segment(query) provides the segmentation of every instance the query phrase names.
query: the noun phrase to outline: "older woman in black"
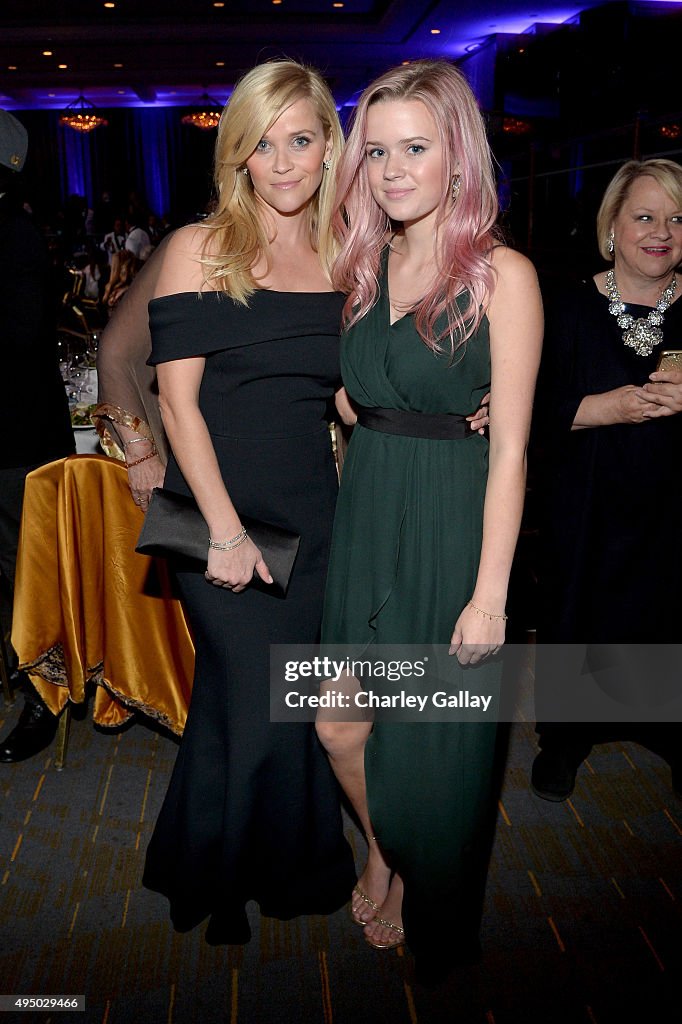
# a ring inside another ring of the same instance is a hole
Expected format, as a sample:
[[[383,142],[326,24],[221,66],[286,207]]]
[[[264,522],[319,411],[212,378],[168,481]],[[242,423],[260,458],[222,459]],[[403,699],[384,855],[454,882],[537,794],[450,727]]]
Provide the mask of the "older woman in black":
[[[546,337],[538,395],[537,423],[547,458],[542,481],[543,501],[540,617],[537,640],[543,644],[669,644],[679,640],[682,617],[682,534],[678,527],[682,501],[682,370],[657,368],[661,351],[682,348],[682,288],[677,268],[682,258],[682,167],[666,159],[624,164],[606,190],[597,221],[600,254],[614,265],[548,304]],[[532,782],[537,795],[560,802],[572,793],[577,769],[595,742],[618,737],[640,740],[671,762],[675,787],[681,789],[678,728],[548,723],[538,725],[541,751],[533,765]],[[539,701],[553,680],[538,667]]]

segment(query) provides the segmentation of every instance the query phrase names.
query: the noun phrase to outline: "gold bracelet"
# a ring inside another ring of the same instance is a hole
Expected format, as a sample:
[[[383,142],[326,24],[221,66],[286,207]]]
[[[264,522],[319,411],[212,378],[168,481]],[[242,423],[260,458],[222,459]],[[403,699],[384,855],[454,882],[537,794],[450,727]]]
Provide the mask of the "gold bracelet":
[[[247,538],[246,528],[242,527],[241,531],[231,539],[222,542],[218,542],[209,537],[209,548],[214,550],[223,551],[230,551],[244,543]]]
[[[156,456],[158,453],[156,449],[155,449],[148,454],[132,462],[126,464],[127,469],[132,468]]]
[[[467,603],[473,610],[491,621],[505,621],[509,618],[505,613],[500,614],[492,613],[484,610],[475,605],[470,599]]]

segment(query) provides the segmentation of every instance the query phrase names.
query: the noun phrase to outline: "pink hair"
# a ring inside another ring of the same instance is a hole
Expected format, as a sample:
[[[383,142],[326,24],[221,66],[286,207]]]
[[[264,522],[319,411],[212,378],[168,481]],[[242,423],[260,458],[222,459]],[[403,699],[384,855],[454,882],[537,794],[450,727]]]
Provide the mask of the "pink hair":
[[[342,248],[333,270],[334,287],[348,294],[343,316],[348,327],[366,315],[377,299],[380,256],[392,223],[371,195],[366,168],[366,125],[368,108],[376,103],[393,100],[419,100],[426,106],[437,126],[443,154],[443,197],[438,211],[439,243],[436,259],[437,272],[432,287],[414,307],[415,324],[424,342],[435,351],[443,351],[441,341],[449,335],[451,355],[476,330],[494,286],[494,274],[489,261],[490,250],[501,241],[495,226],[498,207],[492,159],[481,115],[472,91],[462,74],[449,62],[421,60],[390,70],[365,89],[357,106],[339,169],[334,225],[342,240]],[[452,181],[459,174],[460,186],[456,200],[452,200]],[[446,313],[448,326],[437,334],[436,321]],[[458,304],[457,298],[466,294],[469,302]]]

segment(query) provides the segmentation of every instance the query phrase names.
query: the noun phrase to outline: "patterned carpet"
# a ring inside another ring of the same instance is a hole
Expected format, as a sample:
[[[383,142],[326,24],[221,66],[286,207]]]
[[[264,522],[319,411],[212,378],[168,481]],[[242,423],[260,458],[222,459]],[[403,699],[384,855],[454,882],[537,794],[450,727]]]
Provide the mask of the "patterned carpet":
[[[349,1024],[356,1021],[397,1024],[645,1024],[682,1021],[682,804],[671,795],[667,765],[644,749],[624,743],[596,747],[569,803],[552,805],[535,797],[528,788],[528,773],[536,747],[530,725],[513,726],[489,884],[482,936],[484,955],[480,965],[460,970],[439,990],[427,990],[415,985],[409,953],[371,951],[345,909],[330,918],[304,918],[285,924],[253,916],[254,938],[247,948],[209,948],[199,930],[186,936],[172,933],[164,899],[139,888],[143,855],[177,750],[174,740],[139,723],[115,735],[94,729],[87,716],[73,722],[66,769],[58,774],[46,754],[18,766],[0,765],[0,992],[7,994],[86,994],[86,1012],[2,1012],[0,1023],[74,1021],[99,1024]],[[2,736],[18,717],[19,705],[0,711]],[[351,840],[359,845],[359,836],[349,824]]]

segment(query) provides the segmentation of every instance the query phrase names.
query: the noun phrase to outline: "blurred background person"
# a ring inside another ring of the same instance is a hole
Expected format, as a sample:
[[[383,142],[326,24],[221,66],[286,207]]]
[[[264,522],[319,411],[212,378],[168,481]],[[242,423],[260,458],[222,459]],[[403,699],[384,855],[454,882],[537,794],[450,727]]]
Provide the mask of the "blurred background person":
[[[3,367],[2,396],[0,400],[0,435],[4,439],[0,451],[0,567],[3,589],[11,607],[25,479],[29,472],[43,464],[74,452],[74,442],[64,386],[58,369],[54,305],[50,258],[44,237],[21,205],[18,177],[24,165],[29,140],[22,124],[8,112],[0,109],[0,355]],[[41,701],[25,673],[18,676],[26,698],[18,724],[0,744],[0,762],[7,763],[27,759],[46,747],[55,735],[57,720]]]
[[[126,248],[113,254],[110,275],[102,296],[102,302],[110,315],[128,290],[143,262]]]
[[[119,215],[114,219],[112,229],[105,234],[101,244],[102,251],[106,252],[109,265],[112,263],[113,255],[125,248],[126,235],[123,220]]]
[[[126,232],[125,249],[139,260],[144,262],[149,256],[153,248],[150,238],[145,226],[146,220],[139,211],[131,207],[125,221]]]

